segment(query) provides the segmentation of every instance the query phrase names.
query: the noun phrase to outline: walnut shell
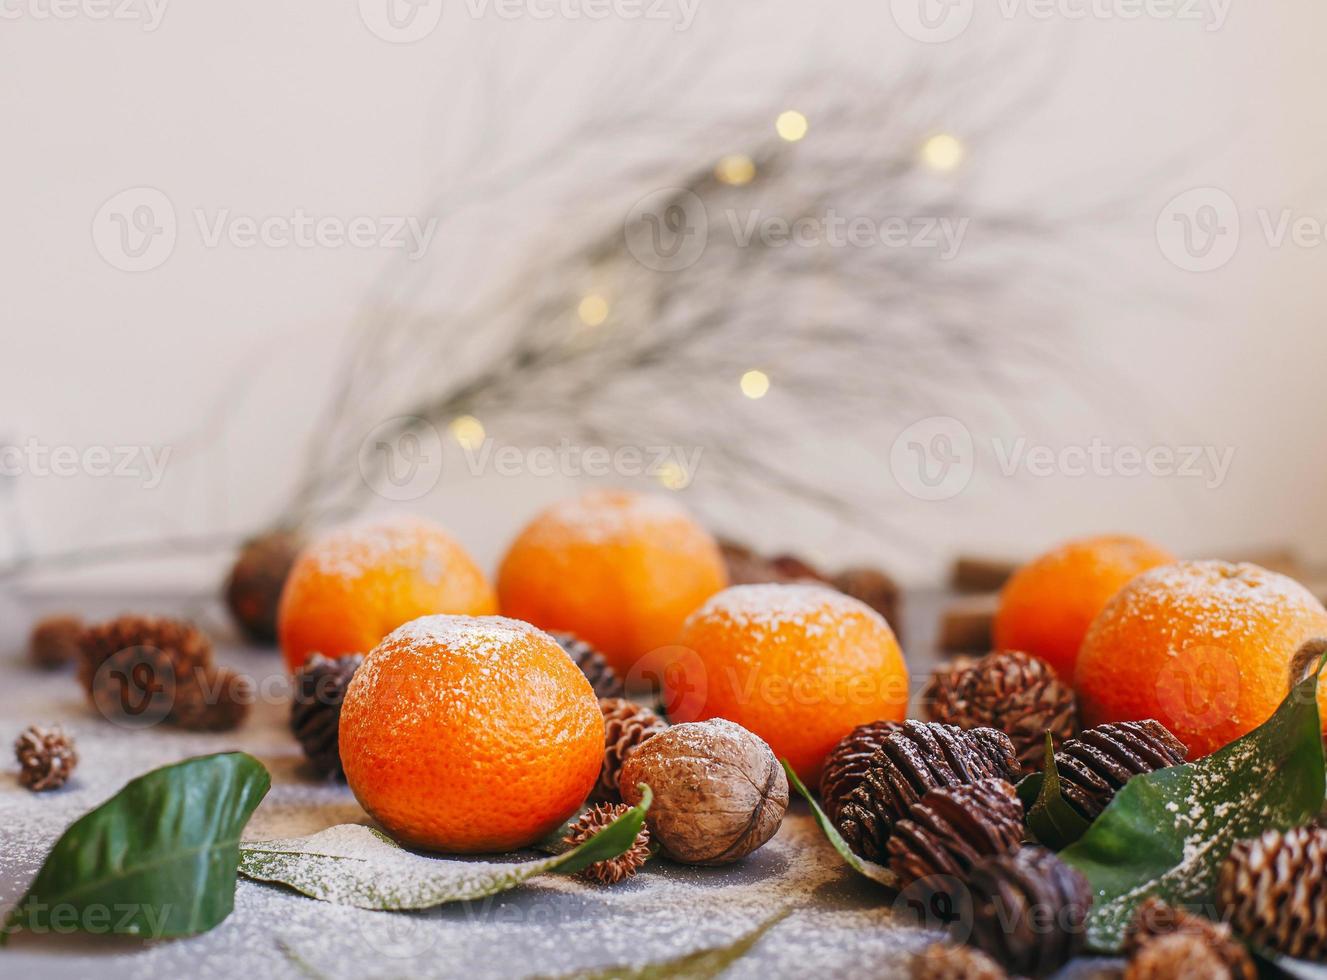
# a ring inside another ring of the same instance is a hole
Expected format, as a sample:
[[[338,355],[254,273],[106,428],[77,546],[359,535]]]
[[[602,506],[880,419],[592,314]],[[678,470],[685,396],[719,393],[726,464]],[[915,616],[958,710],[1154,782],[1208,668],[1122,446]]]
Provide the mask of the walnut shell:
[[[768,744],[733,721],[715,720],[680,724],[657,734],[643,743],[623,764],[618,785],[624,801],[635,806],[641,798],[639,783],[649,784],[655,797],[646,819],[651,833],[668,857],[685,864],[718,865],[735,862],[759,848],[777,833],[789,802],[788,780]]]

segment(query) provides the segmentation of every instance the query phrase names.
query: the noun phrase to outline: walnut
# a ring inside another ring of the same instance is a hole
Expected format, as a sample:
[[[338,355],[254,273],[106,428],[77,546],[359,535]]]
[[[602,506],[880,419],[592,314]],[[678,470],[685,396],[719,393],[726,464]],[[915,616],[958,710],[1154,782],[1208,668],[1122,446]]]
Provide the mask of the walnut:
[[[759,848],[777,832],[789,801],[788,780],[768,744],[736,723],[718,719],[703,722],[679,724],[646,740],[623,764],[618,785],[623,799],[634,806],[641,798],[639,783],[651,786],[655,800],[646,817],[650,832],[668,857],[686,864],[719,865],[737,861]]]

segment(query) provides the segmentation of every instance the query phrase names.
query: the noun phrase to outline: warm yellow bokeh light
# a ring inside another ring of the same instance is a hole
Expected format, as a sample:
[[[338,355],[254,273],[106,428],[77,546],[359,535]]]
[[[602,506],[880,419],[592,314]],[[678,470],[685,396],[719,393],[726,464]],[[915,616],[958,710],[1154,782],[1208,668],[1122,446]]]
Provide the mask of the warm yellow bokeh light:
[[[760,399],[769,391],[770,381],[767,375],[762,371],[753,369],[744,373],[740,380],[740,387],[743,394],[750,399]]]
[[[730,154],[721,158],[715,166],[715,176],[722,183],[732,186],[741,186],[749,183],[755,178],[756,170],[754,161],[748,156],[744,154]]]
[[[947,172],[956,169],[962,162],[966,153],[965,145],[956,137],[948,133],[939,133],[927,139],[921,148],[920,154],[923,162],[932,169]]]
[[[464,415],[453,419],[449,425],[449,430],[452,435],[463,448],[470,450],[478,448],[485,441],[485,430],[481,422],[472,415]]]
[[[788,110],[781,113],[777,118],[775,124],[776,131],[780,137],[787,141],[794,142],[802,139],[808,131],[808,120],[801,112],[794,110]]]
[[[607,300],[604,296],[597,294],[588,294],[582,298],[578,306],[578,314],[580,319],[585,325],[593,327],[603,324],[609,316],[609,305]]]
[[[689,485],[690,479],[685,469],[676,462],[669,462],[660,467],[658,474],[658,480],[666,488],[670,490],[680,490]]]

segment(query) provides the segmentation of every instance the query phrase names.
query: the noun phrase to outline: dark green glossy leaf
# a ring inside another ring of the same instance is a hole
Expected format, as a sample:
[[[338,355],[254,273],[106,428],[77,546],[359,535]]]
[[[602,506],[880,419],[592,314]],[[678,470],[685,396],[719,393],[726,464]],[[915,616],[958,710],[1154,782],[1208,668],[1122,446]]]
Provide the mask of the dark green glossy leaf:
[[[1024,787],[1036,787],[1034,801],[1027,810],[1027,828],[1037,842],[1054,850],[1060,850],[1081,838],[1091,824],[1064,799],[1054,755],[1053,739],[1049,731],[1046,736],[1044,772],[1031,774],[1019,785],[1019,796],[1025,803],[1030,790]]]
[[[1139,903],[1154,894],[1173,904],[1210,907],[1220,865],[1236,841],[1253,837],[1269,829],[1284,829],[1302,824],[1321,810],[1325,787],[1323,746],[1316,694],[1319,669],[1295,687],[1271,719],[1252,732],[1202,760],[1138,776],[1129,781],[1080,840],[1060,853],[1061,858],[1087,875],[1095,896],[1088,922],[1089,946],[1100,953],[1118,951],[1124,931]]]
[[[429,908],[452,901],[473,900],[506,891],[539,874],[554,872],[571,874],[625,852],[637,838],[653,796],[648,786],[642,786],[642,801],[584,843],[547,859],[516,863],[499,863],[427,857],[404,849],[379,832],[360,825],[341,825],[305,838],[247,843],[241,846],[240,872],[251,879],[284,885],[311,897],[334,903],[375,910],[404,910]]]
[[[245,753],[226,753],[190,759],[152,771],[129,782],[115,796],[73,823],[57,841],[29,889],[5,921],[4,934],[20,926],[35,932],[68,932],[119,933],[158,938],[191,935],[212,929],[233,911],[240,836],[249,817],[270,788],[270,776],[260,762]]]
[[[897,888],[900,883],[898,877],[886,867],[862,858],[852,851],[822,810],[812,795],[800,780],[786,759],[781,761],[791,785],[807,802],[811,809],[814,820],[835,849],[851,868],[866,877],[890,888]]]

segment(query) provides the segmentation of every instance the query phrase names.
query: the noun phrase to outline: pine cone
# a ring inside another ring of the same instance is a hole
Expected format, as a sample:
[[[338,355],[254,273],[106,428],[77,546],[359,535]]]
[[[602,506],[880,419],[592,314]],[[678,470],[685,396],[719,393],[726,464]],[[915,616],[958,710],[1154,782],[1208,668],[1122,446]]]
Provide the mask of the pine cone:
[[[1221,868],[1218,887],[1218,904],[1236,933],[1250,941],[1292,957],[1317,961],[1327,960],[1327,830],[1310,826],[1284,831],[1269,831],[1257,838],[1237,843]]]
[[[984,953],[971,947],[950,944],[936,943],[914,957],[912,963],[912,980],[1008,980],[1008,974]]]
[[[837,590],[861,601],[883,616],[897,633],[901,629],[899,607],[900,591],[896,582],[881,570],[864,566],[845,569],[834,576],[830,582]]]
[[[246,677],[226,668],[209,666],[195,668],[177,681],[174,705],[168,717],[169,722],[181,728],[194,731],[226,731],[238,727],[248,716],[253,699],[252,689]]]
[[[819,787],[822,805],[831,822],[837,824],[842,809],[852,792],[864,778],[870,758],[888,736],[903,729],[903,722],[878,721],[857,726],[834,747],[826,758]]]
[[[604,698],[599,702],[605,723],[605,755],[599,779],[591,798],[596,801],[614,803],[621,801],[618,785],[618,777],[622,766],[630,755],[646,740],[667,728],[667,723],[649,708],[621,698]]]
[[[1086,819],[1093,820],[1107,807],[1115,795],[1132,777],[1183,763],[1187,756],[1187,748],[1156,720],[1101,725],[1065,742],[1055,757],[1064,799]]]
[[[91,676],[90,700],[106,720],[125,728],[146,728],[167,720],[175,706],[178,683],[175,661],[170,654],[152,646],[131,646],[115,652],[102,662]],[[90,666],[86,658],[81,665],[81,671]]]
[[[908,808],[930,789],[964,784],[991,777],[1015,781],[1023,774],[1010,741],[1004,734],[990,729],[961,730],[952,726],[908,720],[900,731],[889,735],[867,763],[867,773],[842,808],[837,828],[852,850],[863,857],[876,862],[884,860],[886,843],[895,822],[907,816]]]
[[[1176,933],[1155,939],[1145,945],[1128,963],[1122,980],[1224,980],[1234,977],[1220,956],[1197,935],[1188,933]]]
[[[54,615],[43,618],[35,624],[30,635],[29,646],[30,659],[36,665],[45,669],[55,669],[75,661],[79,655],[81,638],[85,627],[81,618],[71,615]]]
[[[1256,980],[1257,971],[1252,958],[1244,946],[1234,939],[1230,926],[1194,914],[1153,897],[1146,900],[1137,910],[1124,938],[1124,951],[1133,961],[1126,976],[1158,979],[1185,975],[1165,970],[1171,969],[1172,953],[1180,948],[1180,944],[1168,943],[1161,952],[1149,951],[1161,939],[1181,935],[1192,938],[1205,953],[1215,954],[1219,965],[1209,973],[1189,975],[1228,978],[1232,980]],[[1191,962],[1198,963],[1202,958],[1195,958]]]
[[[1002,651],[990,654],[974,662],[958,662],[935,674],[922,697],[930,720],[957,725],[962,728],[989,727],[1005,732],[1014,744],[1021,762],[1031,770],[1040,770],[1044,756],[1045,734],[1050,731],[1057,747],[1077,729],[1077,711],[1074,693],[1045,662],[1022,652]]]
[[[364,660],[360,654],[331,658],[315,653],[296,674],[290,714],[290,727],[308,760],[321,776],[344,779],[338,745],[340,713],[345,694],[352,677]]]
[[[234,619],[248,638],[259,643],[270,644],[275,641],[278,602],[286,579],[305,542],[301,535],[288,531],[276,531],[251,540],[243,546],[229,575],[225,588],[226,603]]]
[[[212,644],[205,634],[188,622],[161,617],[124,615],[84,630],[81,640],[80,680],[91,697],[98,671],[117,654],[139,648],[148,648],[166,655],[177,678],[200,666],[210,666],[212,659]]]
[[[907,817],[897,822],[887,844],[890,868],[907,884],[933,876],[940,876],[960,882],[965,880],[974,864],[983,857],[1012,853],[1020,847],[1024,833],[1024,811],[1010,782],[992,778],[965,785],[943,787],[929,791],[910,807]]]
[[[1030,846],[1016,852],[983,859],[974,866],[968,881],[972,900],[972,932],[969,942],[991,955],[1012,973],[1034,977],[1043,977],[1059,969],[1083,947],[1086,916],[1091,903],[1091,890],[1085,878],[1045,848]]]
[[[552,635],[577,665],[590,683],[597,698],[620,698],[625,696],[624,684],[602,654],[589,644],[570,633],[554,632]]]
[[[650,838],[648,827],[643,824],[636,838],[626,851],[617,857],[593,863],[579,873],[583,876],[601,884],[611,885],[632,877],[650,856],[649,844]],[[564,843],[573,847],[579,845],[631,809],[627,804],[619,803],[611,805],[598,805],[585,813],[570,825]]]
[[[74,741],[57,723],[48,727],[30,726],[16,739],[15,750],[20,767],[19,782],[25,787],[35,792],[50,790],[63,786],[79,762]]]

